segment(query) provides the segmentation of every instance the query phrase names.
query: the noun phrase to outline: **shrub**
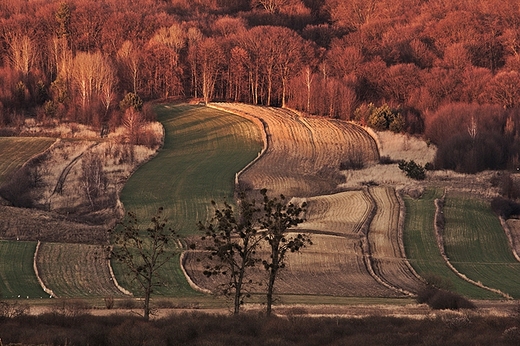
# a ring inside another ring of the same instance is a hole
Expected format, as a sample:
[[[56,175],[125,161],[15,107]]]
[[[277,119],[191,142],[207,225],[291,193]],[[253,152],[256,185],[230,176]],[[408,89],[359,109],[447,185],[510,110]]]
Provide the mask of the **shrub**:
[[[426,303],[430,308],[438,310],[443,309],[457,310],[460,309],[473,309],[477,307],[473,303],[462,296],[453,292],[435,287],[435,286],[428,284],[422,289],[418,293],[417,298],[417,302],[421,304]]]
[[[390,158],[392,157],[389,156],[381,156],[379,162],[380,164],[387,165],[396,163],[396,161]]]
[[[400,169],[406,173],[406,176],[416,180],[424,180],[426,177],[425,170],[426,169],[413,161],[414,160],[408,161],[404,161],[404,160],[400,162],[399,163],[399,169]]]
[[[520,204],[512,200],[500,197],[495,197],[491,202],[491,208],[497,215],[507,219],[514,215],[520,215]]]
[[[359,170],[364,168],[365,164],[363,156],[363,153],[360,151],[354,151],[356,152],[352,152],[346,160],[340,163],[340,170]]]

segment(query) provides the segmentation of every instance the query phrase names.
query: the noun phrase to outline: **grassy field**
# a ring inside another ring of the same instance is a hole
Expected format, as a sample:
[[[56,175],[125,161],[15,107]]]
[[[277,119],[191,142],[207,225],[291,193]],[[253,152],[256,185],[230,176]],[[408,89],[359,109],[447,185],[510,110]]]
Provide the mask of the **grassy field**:
[[[251,122],[235,115],[202,106],[178,105],[161,105],[156,108],[158,119],[165,126],[165,137],[164,146],[156,157],[137,170],[127,183],[121,194],[121,198],[126,210],[133,211],[141,218],[150,216],[157,211],[158,207],[164,207],[166,216],[174,227],[183,235],[196,234],[198,221],[205,221],[212,212],[210,200],[221,201],[225,198],[231,201],[233,196],[235,174],[255,158],[262,147],[260,130]]]
[[[458,270],[473,280],[481,282],[486,286],[501,290],[516,299],[520,298],[520,263],[515,259],[509,246],[508,241],[500,222],[487,203],[477,197],[465,194],[448,193],[444,209],[444,213],[446,218],[445,241],[446,252],[451,262]]]
[[[178,105],[161,105],[156,108],[159,120],[164,125],[165,131],[164,147],[160,150],[157,156],[137,170],[127,183],[122,192],[121,199],[126,210],[135,212],[140,220],[145,220],[151,217],[161,206],[165,208],[164,216],[168,218],[172,227],[184,236],[194,235],[198,233],[197,225],[198,221],[206,221],[213,213],[211,200],[220,201],[224,199],[232,202],[235,174],[255,158],[262,148],[261,132],[252,122],[235,115],[202,106]],[[188,285],[181,271],[177,255],[162,271],[162,275],[165,279],[165,285],[155,290],[155,294],[176,295],[196,294]],[[119,264],[113,263],[114,271],[123,287],[135,287],[135,285],[122,275],[123,271]]]
[[[21,137],[0,137],[0,185],[2,185],[10,175],[25,163],[31,157],[46,150],[56,139],[50,138],[41,138],[37,137],[31,138]]]
[[[441,277],[450,282],[454,290],[459,293],[470,298],[477,299],[498,299],[500,296],[484,289],[478,287],[458,277],[446,264],[440,253],[438,248],[434,231],[433,223],[435,212],[434,200],[441,197],[442,191],[438,189],[436,190],[427,190],[421,199],[413,199],[405,196],[406,211],[406,215],[404,237],[404,243],[407,257],[414,268],[421,276],[433,275]]]
[[[33,268],[33,259],[37,242],[9,241],[0,241],[0,297],[5,298],[39,298],[48,297],[39,284]]]

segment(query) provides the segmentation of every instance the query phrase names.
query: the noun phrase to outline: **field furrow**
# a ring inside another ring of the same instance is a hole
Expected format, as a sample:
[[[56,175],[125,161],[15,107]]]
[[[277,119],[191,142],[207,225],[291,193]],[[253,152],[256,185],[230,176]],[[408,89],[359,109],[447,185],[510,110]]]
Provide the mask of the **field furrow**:
[[[371,209],[371,201],[363,190],[357,190],[353,191],[349,191],[328,195],[305,198],[307,205],[304,217],[305,221],[298,226],[299,229],[309,230],[311,232],[316,231],[326,233],[346,235],[356,235],[359,231],[367,217]],[[302,202],[304,199],[295,199],[295,202]]]
[[[399,204],[393,188],[387,187],[370,187],[369,192],[375,201],[377,208],[376,213],[370,225],[368,235],[368,239],[370,246],[370,252],[372,259],[374,272],[383,280],[394,287],[401,288],[411,292],[417,292],[420,285],[420,281],[414,274],[408,265],[407,260],[401,252],[399,244]]]
[[[44,298],[50,296],[44,292],[37,279],[33,266],[34,255],[37,243],[36,242],[14,241],[0,241],[0,298]]]
[[[452,265],[460,272],[476,282],[480,282],[485,286],[502,291],[516,299],[520,298],[520,264],[513,255],[505,233],[497,217],[492,211],[488,203],[482,200],[478,196],[462,193],[448,192],[444,208],[444,214],[446,218],[446,224],[444,232],[445,251]]]
[[[412,265],[416,272],[424,278],[427,278],[432,276],[439,277],[450,283],[452,289],[458,293],[471,298],[480,299],[499,299],[501,296],[472,284],[464,280],[452,271],[444,260],[437,245],[437,240],[435,235],[434,224],[435,207],[434,200],[442,196],[442,190],[438,189],[436,190],[427,190],[420,199],[416,199],[406,196],[404,198],[406,209],[405,229],[403,233],[406,256]]]
[[[103,246],[95,245],[78,244],[56,243],[41,243],[36,261],[40,277],[46,287],[50,289],[59,297],[95,297],[118,296],[122,295],[112,280],[109,270],[107,258],[107,254]]]
[[[34,137],[29,138],[11,137],[0,137],[0,150],[2,154],[0,157],[0,186],[10,178],[11,174],[21,167],[27,160],[36,155],[43,152],[55,142],[55,139]]]
[[[266,188],[276,195],[283,194],[288,196],[305,197],[331,193],[344,180],[339,173],[341,163],[355,156],[367,162],[376,160],[379,156],[376,144],[372,137],[360,127],[353,124],[325,118],[311,117],[301,117],[289,110],[266,107],[259,107],[248,105],[223,103],[216,106],[239,115],[258,118],[263,122],[267,133],[268,147],[264,154],[239,177],[242,186],[254,189]]]
[[[300,253],[292,254],[287,257],[286,267],[280,271],[279,278],[276,284],[276,294],[306,294],[352,296],[401,296],[396,292],[385,287],[374,280],[367,271],[359,241],[359,237],[353,235],[347,236],[339,236],[320,234],[311,234],[313,245],[306,248]],[[203,273],[203,269],[205,258],[200,252],[188,251],[185,257],[185,268],[195,284],[205,289],[214,290],[225,281],[225,277],[206,277]],[[265,293],[266,272],[261,265],[250,270],[248,278],[252,278],[255,284],[249,287],[250,292]],[[264,251],[260,250],[259,255],[268,255]],[[198,259],[203,259],[199,263]]]

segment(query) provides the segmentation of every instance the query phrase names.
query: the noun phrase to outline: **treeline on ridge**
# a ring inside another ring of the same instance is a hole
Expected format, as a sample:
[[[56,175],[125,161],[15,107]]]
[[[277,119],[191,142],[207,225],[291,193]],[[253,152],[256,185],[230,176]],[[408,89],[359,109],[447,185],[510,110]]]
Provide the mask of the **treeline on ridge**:
[[[223,100],[293,108],[309,114],[357,121],[378,128],[424,135],[440,148],[434,166],[464,172],[476,172],[486,169],[518,168],[519,164],[520,36],[520,4],[513,0],[476,2],[472,1],[380,0],[196,0],[97,1],[73,0],[58,2],[49,0],[25,1],[10,0],[0,3],[0,128],[20,126],[26,117],[34,117],[45,123],[72,121],[100,127],[104,124],[114,127],[122,123],[125,113],[119,103],[130,93],[146,101],[173,98],[195,98],[205,102]]]

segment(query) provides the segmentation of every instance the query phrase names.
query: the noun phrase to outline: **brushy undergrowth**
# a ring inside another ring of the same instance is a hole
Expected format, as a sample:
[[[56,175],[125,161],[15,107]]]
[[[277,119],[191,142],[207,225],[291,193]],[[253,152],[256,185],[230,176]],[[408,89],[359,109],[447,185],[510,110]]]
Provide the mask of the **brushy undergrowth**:
[[[519,322],[516,317],[485,317],[476,315],[456,313],[422,319],[414,319],[376,316],[361,318],[324,317],[320,318],[300,316],[280,317],[267,318],[258,314],[244,314],[237,316],[227,316],[198,313],[181,313],[147,322],[136,316],[120,315],[97,317],[85,314],[70,317],[57,310],[40,316],[19,316],[11,318],[3,318],[0,324],[0,332],[3,344],[76,345],[210,345],[390,345],[439,345],[443,344],[458,345],[512,345],[520,343],[520,335],[517,331]]]

